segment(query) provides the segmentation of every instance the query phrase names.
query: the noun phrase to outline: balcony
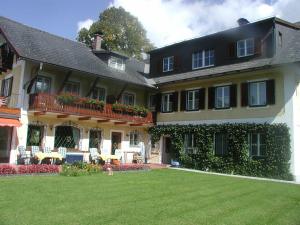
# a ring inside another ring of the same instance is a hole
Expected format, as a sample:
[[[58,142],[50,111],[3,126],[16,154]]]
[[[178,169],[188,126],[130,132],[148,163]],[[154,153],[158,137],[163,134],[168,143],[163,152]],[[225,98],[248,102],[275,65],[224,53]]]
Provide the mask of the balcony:
[[[101,122],[110,121],[121,124],[121,123],[133,125],[145,125],[153,123],[152,113],[148,112],[145,116],[136,116],[120,112],[116,112],[111,104],[104,104],[103,108],[100,109],[98,105],[86,104],[81,103],[81,101],[77,101],[72,104],[62,104],[59,100],[57,95],[53,95],[42,93],[37,94],[31,94],[29,101],[29,111],[35,111],[36,115],[40,114],[41,115],[49,112],[57,114],[57,118],[63,118],[69,116],[69,115],[78,116],[79,120],[90,119],[95,119]]]

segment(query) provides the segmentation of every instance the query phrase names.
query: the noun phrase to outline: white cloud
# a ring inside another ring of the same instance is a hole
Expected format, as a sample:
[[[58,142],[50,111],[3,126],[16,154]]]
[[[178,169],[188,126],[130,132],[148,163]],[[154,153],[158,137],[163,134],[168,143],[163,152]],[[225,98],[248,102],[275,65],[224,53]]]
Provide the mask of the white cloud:
[[[83,28],[89,29],[93,23],[94,21],[91,19],[87,19],[83,21],[79,21],[77,24],[77,32],[81,30]]]
[[[208,34],[236,26],[237,19],[242,17],[246,18],[250,21],[254,21],[268,17],[277,16],[290,21],[295,22],[300,20],[300,7],[299,0],[237,0],[203,0],[199,1],[195,0],[113,0],[111,6],[121,6],[139,19],[147,31],[149,39],[158,47],[183,40]]]

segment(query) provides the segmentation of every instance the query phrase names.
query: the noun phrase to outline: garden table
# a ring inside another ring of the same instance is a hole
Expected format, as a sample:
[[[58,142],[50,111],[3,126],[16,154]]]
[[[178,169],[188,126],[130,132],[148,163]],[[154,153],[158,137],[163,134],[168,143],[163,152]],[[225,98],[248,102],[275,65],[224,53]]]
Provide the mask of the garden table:
[[[57,159],[62,160],[62,155],[57,152],[46,153],[42,152],[37,152],[35,155],[36,158],[40,161],[41,161],[46,158]]]

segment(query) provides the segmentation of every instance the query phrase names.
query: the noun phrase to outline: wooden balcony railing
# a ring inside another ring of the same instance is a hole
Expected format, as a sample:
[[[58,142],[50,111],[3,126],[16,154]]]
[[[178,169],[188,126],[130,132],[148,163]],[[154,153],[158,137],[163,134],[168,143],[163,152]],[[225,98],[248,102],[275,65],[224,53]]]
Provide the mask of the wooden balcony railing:
[[[117,113],[112,110],[112,104],[105,104],[103,110],[98,109],[92,105],[87,106],[83,104],[79,104],[65,105],[59,103],[56,95],[52,95],[43,93],[39,93],[37,94],[31,94],[29,101],[29,110],[39,111],[73,115],[82,116],[86,116],[95,117],[100,119],[106,119],[122,121],[130,122],[140,124],[146,124],[153,123],[152,113],[150,111],[146,117],[134,116],[125,114]]]

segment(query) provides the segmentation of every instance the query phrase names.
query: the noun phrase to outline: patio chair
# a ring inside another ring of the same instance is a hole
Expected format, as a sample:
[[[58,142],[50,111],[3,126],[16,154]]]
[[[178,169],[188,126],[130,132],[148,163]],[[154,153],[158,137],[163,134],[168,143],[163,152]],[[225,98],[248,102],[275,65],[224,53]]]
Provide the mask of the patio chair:
[[[44,153],[51,153],[51,148],[49,147],[45,147],[43,150]]]
[[[39,151],[40,153],[40,147],[38,146],[31,146],[31,160],[33,164],[39,164],[40,162],[40,161],[38,158],[37,160],[35,156]]]
[[[89,149],[90,153],[90,159],[93,163],[93,161],[96,163],[100,162],[99,161],[100,156],[98,152],[98,149],[96,148],[91,148]]]
[[[58,148],[58,152],[62,157],[62,163],[65,162],[66,158],[67,150],[68,149],[64,147],[60,147]]]
[[[24,161],[24,164],[29,164],[30,160],[30,154],[26,153],[26,148],[23,146],[18,146],[19,156],[18,160],[18,164],[22,164]]]

